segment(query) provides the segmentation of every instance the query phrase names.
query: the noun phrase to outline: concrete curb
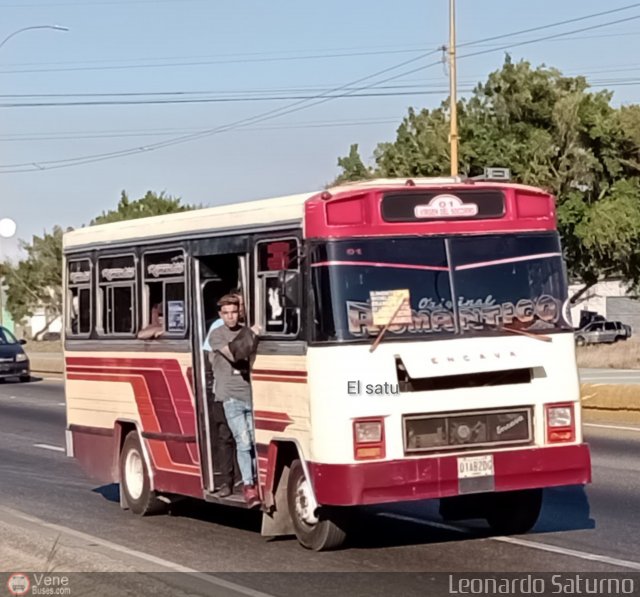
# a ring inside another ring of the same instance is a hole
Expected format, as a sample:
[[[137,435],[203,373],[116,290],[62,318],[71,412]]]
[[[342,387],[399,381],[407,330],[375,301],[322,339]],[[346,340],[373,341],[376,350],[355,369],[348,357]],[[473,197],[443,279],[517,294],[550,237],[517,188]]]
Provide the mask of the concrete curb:
[[[586,384],[581,384],[582,405],[583,409],[606,412],[640,412],[640,385]]]
[[[62,354],[58,355],[44,355],[36,352],[28,353],[31,366],[31,371],[35,374],[39,373],[50,374],[62,374],[64,371],[64,362]]]

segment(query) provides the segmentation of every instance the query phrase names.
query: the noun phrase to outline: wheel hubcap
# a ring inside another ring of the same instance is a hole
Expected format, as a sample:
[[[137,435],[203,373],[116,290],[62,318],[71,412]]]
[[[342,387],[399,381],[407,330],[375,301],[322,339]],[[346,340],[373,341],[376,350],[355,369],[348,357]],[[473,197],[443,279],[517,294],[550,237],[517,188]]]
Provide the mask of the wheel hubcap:
[[[133,450],[127,454],[125,465],[125,477],[127,489],[129,494],[132,499],[136,500],[140,498],[142,494],[144,481],[143,462],[140,455],[137,451]]]
[[[296,513],[299,519],[310,526],[317,524],[319,520],[311,506],[311,489],[310,485],[306,479],[301,479],[297,486],[295,503]]]

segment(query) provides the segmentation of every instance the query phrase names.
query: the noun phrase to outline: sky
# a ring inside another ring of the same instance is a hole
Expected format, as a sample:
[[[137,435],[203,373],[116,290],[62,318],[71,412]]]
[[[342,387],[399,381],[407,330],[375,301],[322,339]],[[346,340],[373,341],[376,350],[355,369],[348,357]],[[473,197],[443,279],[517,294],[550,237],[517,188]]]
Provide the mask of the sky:
[[[122,189],[134,200],[150,190],[181,197],[185,203],[212,205],[319,190],[339,174],[337,160],[356,142],[368,163],[378,142],[391,141],[408,108],[435,107],[448,96],[448,74],[439,49],[448,41],[448,0],[397,0],[390,2],[327,0],[320,2],[246,0],[232,3],[213,0],[0,0],[0,42],[19,28],[55,24],[70,30],[34,29],[17,34],[0,47],[0,218],[9,217],[18,223],[17,235],[0,246],[4,257],[17,256],[16,242],[57,226],[81,226],[105,210],[116,208]],[[507,51],[513,59],[554,66],[567,75],[585,75],[595,88],[613,90],[615,105],[640,102],[640,23],[640,3],[629,9],[557,27],[547,25],[632,5],[631,0],[606,3],[596,0],[538,0],[534,2],[499,0],[457,0],[458,76],[461,95],[501,66]],[[466,47],[467,43],[536,27],[545,29]],[[329,91],[343,97],[325,101]]]

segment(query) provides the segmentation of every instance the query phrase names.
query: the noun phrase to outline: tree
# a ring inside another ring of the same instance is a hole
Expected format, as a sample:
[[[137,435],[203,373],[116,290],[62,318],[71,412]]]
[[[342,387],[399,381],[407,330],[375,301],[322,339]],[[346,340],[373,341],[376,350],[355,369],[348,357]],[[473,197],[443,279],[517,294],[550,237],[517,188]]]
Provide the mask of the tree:
[[[159,194],[149,191],[140,199],[133,201],[130,200],[126,192],[123,189],[117,208],[103,213],[99,216],[92,220],[91,225],[103,224],[126,220],[141,218],[178,212],[187,211],[195,207],[181,204],[181,199],[166,195],[162,192]]]
[[[44,310],[46,322],[43,330],[33,330],[34,335],[46,331],[52,321],[62,313],[62,241],[63,229],[56,226],[51,233],[45,233],[41,236],[33,236],[31,243],[22,242],[21,246],[27,257],[14,265],[6,262],[1,265],[0,277],[3,277],[7,288],[6,297],[6,307],[16,322],[22,321],[26,317],[33,315],[36,309],[40,308]]]
[[[640,259],[636,254],[640,239],[640,106],[616,109],[611,106],[612,95],[609,91],[591,92],[584,77],[564,77],[558,70],[542,66],[534,69],[525,61],[514,64],[508,56],[501,69],[490,74],[486,82],[478,84],[469,98],[459,102],[460,167],[463,175],[472,176],[482,173],[485,166],[504,166],[510,168],[516,181],[549,189],[558,197],[558,221],[570,275],[574,279],[582,282],[583,288],[571,298],[576,302],[583,292],[605,275],[620,274],[631,285],[640,286]],[[448,175],[450,155],[448,139],[448,102],[443,102],[439,108],[417,112],[411,108],[398,128],[394,142],[380,143],[374,153],[375,167],[369,169],[370,175],[407,177]],[[359,157],[352,147],[347,163],[357,163]],[[344,173],[344,157],[338,161]]]
[[[342,168],[342,172],[332,184],[341,184],[347,182],[355,181],[369,178],[372,174],[371,169],[364,164],[359,154],[357,144],[352,144],[348,156],[338,159],[338,165]]]
[[[15,321],[19,322],[34,314],[36,309],[43,308],[46,316],[46,327],[42,330],[34,330],[34,335],[44,332],[48,327],[62,312],[62,243],[63,229],[55,225],[51,233],[45,232],[42,237],[34,236],[31,243],[22,242],[21,247],[27,256],[14,265],[8,262],[0,263],[0,278],[4,278],[6,289],[6,307]],[[148,191],[142,199],[130,201],[124,190],[117,208],[103,213],[92,221],[93,225],[189,210],[195,207],[181,204],[181,199]]]

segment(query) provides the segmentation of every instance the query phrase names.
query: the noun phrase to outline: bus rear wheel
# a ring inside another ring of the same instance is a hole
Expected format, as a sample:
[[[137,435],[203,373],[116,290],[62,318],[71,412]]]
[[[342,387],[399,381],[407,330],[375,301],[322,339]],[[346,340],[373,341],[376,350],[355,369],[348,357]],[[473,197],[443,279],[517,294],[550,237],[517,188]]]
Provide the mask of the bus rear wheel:
[[[137,431],[130,431],[125,439],[120,458],[120,489],[124,494],[125,500],[130,510],[137,515],[146,515],[158,513],[164,510],[166,506],[151,489],[151,483]]]
[[[501,535],[524,534],[533,528],[539,516],[541,510],[543,493],[542,489],[525,490],[497,493],[491,496],[486,519],[493,532]]]
[[[311,486],[305,475],[304,470],[300,461],[296,459],[292,464],[290,469],[287,488],[287,499],[288,507],[297,539],[303,547],[317,551],[326,551],[339,548],[344,542],[346,538],[346,534],[337,511],[327,508],[320,508],[318,512],[311,511],[310,504]]]

